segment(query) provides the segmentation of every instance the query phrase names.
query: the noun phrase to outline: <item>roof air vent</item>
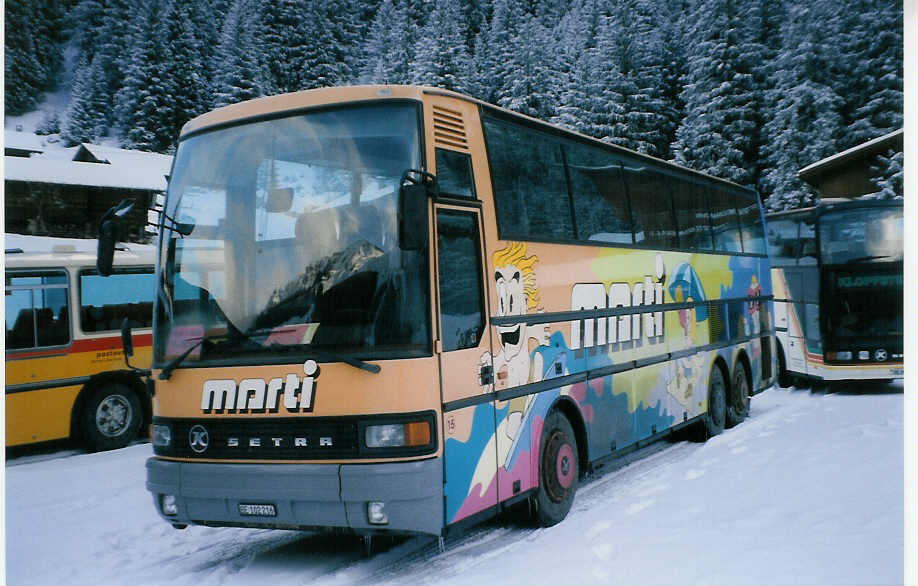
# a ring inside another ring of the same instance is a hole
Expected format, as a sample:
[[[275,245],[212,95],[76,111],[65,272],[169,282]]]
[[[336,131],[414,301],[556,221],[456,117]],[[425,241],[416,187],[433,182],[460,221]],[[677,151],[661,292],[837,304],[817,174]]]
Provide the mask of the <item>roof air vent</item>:
[[[433,109],[434,135],[435,143],[454,148],[468,149],[468,143],[462,113],[435,105],[434,104]]]

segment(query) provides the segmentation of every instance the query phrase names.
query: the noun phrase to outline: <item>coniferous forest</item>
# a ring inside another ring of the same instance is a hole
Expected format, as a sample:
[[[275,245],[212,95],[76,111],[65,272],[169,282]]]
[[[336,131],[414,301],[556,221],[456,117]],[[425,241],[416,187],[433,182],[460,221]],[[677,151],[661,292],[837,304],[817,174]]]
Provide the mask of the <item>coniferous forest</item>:
[[[637,151],[666,159],[758,189],[770,210],[793,208],[810,202],[814,194],[797,179],[798,169],[825,157],[900,128],[903,123],[903,5],[899,0],[442,0],[6,0],[5,5],[5,114],[14,115],[35,109],[44,92],[55,90],[72,62],[72,97],[67,112],[50,113],[41,126],[72,144],[113,137],[125,148],[172,153],[181,127],[189,119],[215,107],[265,95],[319,87],[360,83],[423,84],[455,90]],[[902,154],[889,153],[875,169],[882,196],[901,194]]]

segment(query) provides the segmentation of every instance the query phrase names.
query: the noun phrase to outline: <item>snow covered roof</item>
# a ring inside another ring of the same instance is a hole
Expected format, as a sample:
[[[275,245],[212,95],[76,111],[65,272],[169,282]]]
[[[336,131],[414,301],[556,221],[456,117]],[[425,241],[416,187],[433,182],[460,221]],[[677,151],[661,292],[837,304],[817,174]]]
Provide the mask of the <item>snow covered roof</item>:
[[[40,153],[45,150],[45,145],[41,138],[37,135],[30,133],[4,130],[4,149],[23,152]]]
[[[65,238],[16,234],[12,233],[5,233],[3,237],[5,249],[13,249],[18,248],[28,252],[50,252],[55,249],[69,249],[81,252],[95,252],[97,247],[97,241],[93,239]]]
[[[154,165],[165,169],[164,173],[168,173],[173,157],[169,155],[117,148],[86,143],[82,143],[74,157],[74,161],[82,154],[89,154],[98,162],[102,163],[106,162],[116,166],[127,165],[133,166],[138,165]]]
[[[23,181],[30,182],[164,191],[166,187],[166,176],[170,171],[172,156],[84,144],[68,157],[39,155],[28,158],[5,156],[4,161],[4,178],[8,181]],[[98,162],[84,162],[71,160],[82,152],[90,152]],[[110,164],[99,164],[106,161]]]
[[[4,251],[6,266],[12,267],[61,265],[62,254],[72,263],[94,264],[97,252],[97,240],[24,235],[7,233],[3,235]],[[154,262],[156,246],[152,244],[119,243],[115,256],[117,261],[124,264],[135,264],[139,262],[150,264]]]
[[[845,163],[860,156],[872,156],[887,149],[902,150],[904,129],[900,129],[830,156],[807,166],[798,171],[798,175],[804,180],[809,182],[809,178],[828,169]]]

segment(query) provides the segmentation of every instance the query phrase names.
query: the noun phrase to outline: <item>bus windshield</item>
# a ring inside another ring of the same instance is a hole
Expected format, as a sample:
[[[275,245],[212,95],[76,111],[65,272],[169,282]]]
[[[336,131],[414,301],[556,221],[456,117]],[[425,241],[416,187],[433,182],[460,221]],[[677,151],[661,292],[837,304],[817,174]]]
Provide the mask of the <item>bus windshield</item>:
[[[388,103],[326,110],[236,125],[195,135],[180,143],[167,196],[161,250],[161,284],[157,302],[155,359],[161,363],[197,346],[188,358],[207,362],[229,357],[249,358],[259,363],[290,360],[289,353],[311,349],[363,358],[409,356],[428,351],[430,318],[426,251],[414,252],[399,249],[397,206],[400,178],[406,169],[421,167],[418,107],[408,103]]]
[[[821,257],[823,265],[846,264],[865,262],[890,262],[902,260],[904,248],[903,225],[903,211],[901,207],[895,208],[860,208],[827,213],[820,218]]]

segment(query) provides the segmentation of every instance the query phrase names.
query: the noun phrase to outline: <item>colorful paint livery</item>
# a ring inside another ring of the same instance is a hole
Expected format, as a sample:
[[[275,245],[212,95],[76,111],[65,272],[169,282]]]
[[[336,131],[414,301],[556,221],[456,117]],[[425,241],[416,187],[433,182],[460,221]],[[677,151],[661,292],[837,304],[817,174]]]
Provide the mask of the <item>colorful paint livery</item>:
[[[452,92],[420,87],[372,86],[313,90],[232,105],[198,117],[183,128],[163,215],[154,348],[154,457],[147,462],[147,484],[159,514],[172,525],[333,528],[368,535],[383,531],[441,535],[528,500],[538,522],[550,526],[566,516],[581,478],[595,466],[682,427],[696,426],[705,438],[739,422],[748,414],[749,396],[773,383],[772,291],[758,196],[739,186],[553,127]]]
[[[768,243],[772,256],[776,327],[781,384],[789,385],[793,375],[829,381],[902,378],[903,374],[903,284],[902,273],[903,243],[902,201],[850,201],[824,200],[817,207],[769,215]]]
[[[83,439],[91,448],[102,449],[124,446],[135,438],[150,415],[150,399],[139,376],[125,367],[119,331],[123,318],[142,328],[133,338],[136,354],[132,362],[139,367],[150,367],[151,353],[153,247],[137,246],[117,254],[114,278],[106,280],[95,272],[95,254],[78,251],[73,244],[55,244],[49,249],[48,239],[10,235],[6,241],[23,247],[6,250],[6,445],[10,447],[73,437]]]
[[[563,398],[575,407],[584,425],[585,462],[595,461],[706,412],[708,376],[717,357],[731,364],[740,353],[747,360],[753,388],[761,388],[768,378],[763,378],[763,356],[770,362],[769,266],[766,258],[617,250],[581,251],[584,257],[595,256],[584,282],[571,285],[569,309],[661,308],[681,304],[687,307],[666,311],[649,311],[621,316],[541,323],[531,327],[523,320],[516,326],[495,326],[495,338],[505,342],[512,331],[510,353],[504,345],[493,363],[504,365],[521,338],[537,326],[541,337],[531,336],[528,352],[512,354],[525,376],[509,374],[498,382],[498,390],[513,392],[513,388],[551,379],[582,379],[549,390],[475,407],[469,419],[447,415],[448,428],[445,446],[447,460],[466,463],[466,467],[448,466],[446,522],[453,523],[487,508],[502,485],[515,495],[538,487],[539,439],[548,412]],[[496,286],[498,318],[502,307],[520,309],[513,314],[523,319],[534,298],[546,304],[563,293],[563,286],[551,291],[539,290],[538,244],[528,245],[535,252],[527,258],[527,244],[512,242],[492,255],[497,277],[524,275],[528,286],[505,292]],[[567,309],[563,306],[540,307],[536,316]],[[522,260],[525,268],[506,261],[507,257]],[[553,256],[550,246],[542,245],[548,251],[541,256]],[[497,422],[495,433],[490,433],[492,419]],[[643,265],[651,267],[651,276],[645,275]],[[705,289],[720,293],[709,298]],[[595,372],[619,371],[594,377]],[[656,362],[639,368],[638,362]]]

